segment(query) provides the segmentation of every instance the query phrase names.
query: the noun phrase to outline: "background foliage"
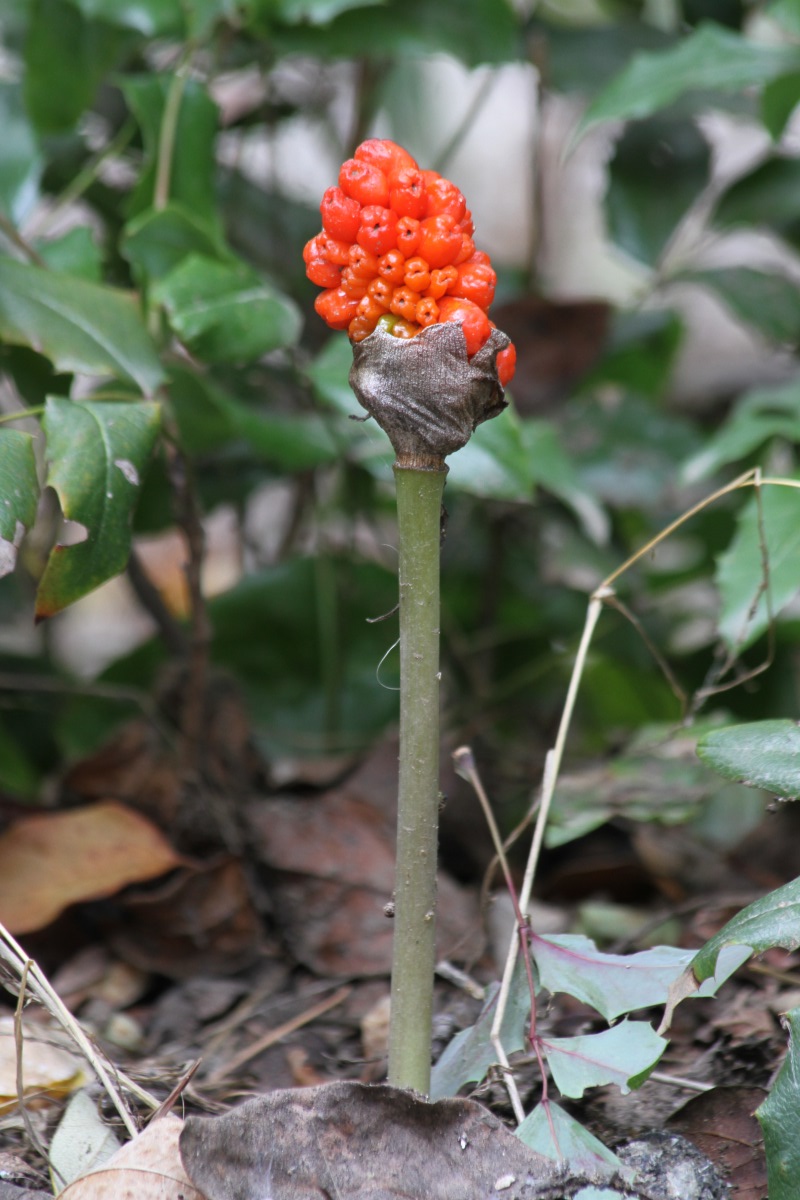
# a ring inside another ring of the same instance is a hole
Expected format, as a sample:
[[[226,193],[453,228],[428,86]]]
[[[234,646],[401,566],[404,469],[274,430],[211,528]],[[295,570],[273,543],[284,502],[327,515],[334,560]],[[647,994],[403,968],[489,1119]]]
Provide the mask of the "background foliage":
[[[331,172],[367,132],[393,136],[446,173],[487,94],[436,86],[439,79],[492,80],[511,64],[536,69],[531,143],[493,186],[522,189],[531,171],[547,171],[540,134],[552,105],[568,105],[571,146],[600,133],[607,139],[602,215],[612,258],[634,284],[606,289],[608,334],[581,353],[598,312],[597,296],[563,295],[547,272],[546,176],[534,190],[536,245],[507,256],[499,297],[521,351],[518,404],[451,460],[443,603],[446,724],[495,763],[498,802],[508,823],[524,809],[558,717],[589,591],[669,521],[750,465],[793,476],[800,423],[797,163],[790,121],[800,94],[800,24],[789,0],[754,7],[734,0],[515,5],[499,0],[241,0],[32,0],[2,0],[0,187],[0,565],[1,655],[0,786],[14,797],[34,801],[46,780],[149,700],[170,660],[191,671],[209,624],[211,664],[239,679],[261,747],[269,754],[324,753],[367,746],[395,717],[393,623],[367,624],[393,607],[391,455],[380,431],[350,421],[349,346],[314,317],[300,250],[320,222],[304,176],[315,153]],[[620,598],[647,638],[623,615],[607,614],[593,647],[579,704],[573,751],[578,762],[624,748],[614,768],[641,780],[626,812],[612,799],[565,794],[551,836],[561,842],[603,819],[684,819],[705,805],[716,777],[692,761],[675,789],[676,763],[646,748],[687,714],[710,710],[715,721],[786,716],[796,709],[798,493],[774,488],[727,494],[617,582]],[[686,292],[713,298],[753,339],[755,383],[766,352],[774,350],[760,386],[676,387],[686,340],[705,336]],[[125,569],[134,546],[124,598],[148,613],[150,635],[125,636],[98,677],[74,646],[75,614],[55,615]],[[188,585],[175,565],[159,575],[147,553],[156,536],[177,526],[189,551]],[[732,175],[719,176],[715,126],[756,138],[756,153]],[[227,567],[215,581],[212,552],[200,590],[201,520],[225,513]],[[716,685],[746,675],[769,658],[773,665],[747,686],[715,695]],[[509,130],[532,117],[509,106],[501,121]],[[750,235],[759,254],[735,255]],[[558,347],[563,365],[535,355]]]

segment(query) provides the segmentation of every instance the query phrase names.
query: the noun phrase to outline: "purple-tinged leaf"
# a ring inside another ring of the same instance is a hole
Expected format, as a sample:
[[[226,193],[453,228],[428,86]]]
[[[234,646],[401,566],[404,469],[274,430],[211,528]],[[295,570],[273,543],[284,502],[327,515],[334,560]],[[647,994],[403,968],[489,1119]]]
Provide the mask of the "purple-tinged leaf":
[[[565,992],[595,1008],[609,1021],[625,1013],[665,1002],[671,985],[693,959],[693,952],[662,946],[625,956],[604,953],[598,950],[594,942],[583,935],[561,935],[544,937],[532,935],[531,947],[542,987],[551,992]]]
[[[549,1101],[546,1109],[544,1104],[537,1105],[516,1130],[516,1134],[527,1146],[552,1159],[562,1159],[568,1161],[572,1171],[590,1173],[603,1178],[624,1171],[623,1165],[616,1155],[555,1103]]]
[[[626,1020],[611,1028],[597,1033],[567,1038],[543,1038],[541,1044],[556,1084],[563,1095],[579,1099],[587,1088],[615,1083],[624,1095],[642,1083],[653,1069],[666,1048],[667,1042],[656,1034],[648,1022]]]

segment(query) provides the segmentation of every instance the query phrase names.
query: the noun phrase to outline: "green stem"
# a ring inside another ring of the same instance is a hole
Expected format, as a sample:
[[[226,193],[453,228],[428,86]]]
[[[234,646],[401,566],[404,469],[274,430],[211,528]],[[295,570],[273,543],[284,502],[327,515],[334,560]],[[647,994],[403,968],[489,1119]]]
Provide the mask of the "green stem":
[[[389,1063],[389,1081],[395,1086],[412,1088],[425,1095],[429,1092],[435,955],[435,922],[439,795],[439,578],[441,501],[447,468],[419,469],[395,465],[398,516],[401,690],[400,695],[400,755]]]

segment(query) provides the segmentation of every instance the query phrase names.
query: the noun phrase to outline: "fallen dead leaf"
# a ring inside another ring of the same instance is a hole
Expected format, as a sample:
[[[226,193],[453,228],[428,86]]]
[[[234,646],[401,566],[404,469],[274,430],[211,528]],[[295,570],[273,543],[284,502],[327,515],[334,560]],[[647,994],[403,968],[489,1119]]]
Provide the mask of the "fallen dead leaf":
[[[59,1200],[160,1200],[207,1200],[191,1182],[185,1172],[180,1156],[179,1143],[183,1123],[176,1117],[170,1115],[153,1122],[139,1135],[123,1147],[100,1167],[68,1185],[59,1195]]]
[[[82,1085],[85,1079],[83,1061],[58,1045],[52,1044],[54,1036],[46,1027],[37,1027],[24,1023],[23,1028],[23,1093],[27,1103],[60,1099]],[[18,1106],[17,1079],[17,1056],[14,1018],[10,1016],[0,1017],[0,1111],[7,1111]]]
[[[161,832],[144,817],[114,800],[72,810],[27,816],[13,823],[0,837],[0,921],[15,935],[45,928],[70,904],[107,897],[134,882],[154,879],[183,862]]]
[[[257,1098],[218,1118],[188,1117],[179,1143],[188,1177],[212,1200],[330,1200],[331,1196],[362,1200],[469,1200],[480,1197],[514,1200],[559,1196],[567,1177],[563,1166],[530,1150],[483,1107],[471,1100],[455,1099],[428,1103],[414,1093],[382,1085],[340,1082],[312,1088],[276,1091]]]
[[[679,1133],[699,1148],[717,1167],[720,1173],[729,1182],[731,1200],[767,1200],[767,1175],[762,1131],[754,1112],[768,1094],[763,1088],[739,1086],[722,1086],[692,1098],[667,1120],[666,1127],[669,1131]]]

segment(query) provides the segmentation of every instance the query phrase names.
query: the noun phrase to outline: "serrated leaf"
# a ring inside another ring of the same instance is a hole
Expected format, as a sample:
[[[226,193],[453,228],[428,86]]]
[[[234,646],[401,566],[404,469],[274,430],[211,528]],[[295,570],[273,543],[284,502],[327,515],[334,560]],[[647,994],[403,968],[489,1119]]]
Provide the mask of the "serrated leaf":
[[[592,1006],[610,1022],[622,1014],[665,1002],[670,986],[692,960],[693,952],[662,946],[628,955],[615,955],[601,952],[590,938],[577,934],[546,936],[532,935],[531,947],[542,987],[551,992],[565,992]]]
[[[215,147],[219,115],[217,107],[199,81],[190,78],[181,89],[170,175],[169,201],[181,204],[211,228],[219,228],[219,216],[216,198],[216,170]],[[161,74],[135,77],[126,76],[120,86],[140,126],[145,147],[146,163],[130,201],[130,212],[136,214],[152,206],[162,125],[167,97],[174,82],[173,76]]]
[[[163,380],[164,375],[153,344],[142,321],[136,301],[131,294],[0,257],[0,338],[17,345],[27,346],[50,358],[58,369],[93,375],[121,375],[134,381],[145,394],[151,394]]]
[[[631,123],[617,141],[609,167],[609,180],[605,203],[610,232],[615,243],[634,258],[650,266],[655,266],[678,224],[708,182],[711,158],[710,146],[693,120],[666,114],[659,114],[644,121]]]
[[[656,1065],[667,1045],[666,1040],[658,1036],[647,1022],[625,1020],[611,1028],[598,1033],[566,1038],[542,1038],[541,1044],[557,1087],[564,1096],[580,1098],[588,1087],[615,1083],[624,1095],[642,1083]]]
[[[18,549],[26,530],[32,526],[36,516],[39,493],[39,489],[32,435],[19,431],[0,428],[0,578],[10,573],[15,568]]]
[[[717,293],[733,314],[772,341],[795,344],[800,338],[800,290],[796,284],[784,275],[761,271],[746,267],[734,267],[715,270],[681,273],[678,279],[710,288]]]
[[[98,19],[126,28],[134,30],[147,37],[162,37],[166,35],[180,35],[183,30],[183,8],[179,0],[72,0],[73,5],[88,17]]]
[[[495,982],[488,990],[487,998],[475,1024],[455,1036],[432,1069],[430,1098],[434,1100],[456,1095],[464,1084],[481,1081],[498,1058],[490,1038],[491,1028],[495,1018],[499,987]],[[519,958],[513,975],[511,989],[500,1032],[500,1040],[507,1056],[523,1049],[525,1045],[525,1024],[530,1013],[531,999],[523,962]]]
[[[718,961],[723,950],[733,946],[749,949],[749,954],[758,954],[777,946],[792,952],[800,946],[800,877],[757,900],[742,910],[703,946],[692,961],[692,971],[696,979],[701,982],[719,974]]]
[[[800,73],[794,72],[774,80],[765,87],[761,99],[761,117],[774,142],[780,139],[793,112],[800,100]]]
[[[570,1169],[576,1173],[609,1176],[623,1169],[623,1165],[618,1157],[558,1105],[550,1101],[546,1107],[542,1104],[537,1105],[516,1130],[516,1134],[526,1145],[551,1159],[563,1159],[570,1163]]]
[[[160,408],[155,402],[117,404],[48,399],[44,420],[49,468],[46,484],[56,490],[64,517],[84,528],[86,539],[74,545],[56,545],[51,552],[37,592],[36,610],[37,620],[52,615],[125,569],[130,550],[132,513],[138,501],[140,483],[158,432]]]
[[[71,130],[82,113],[89,107],[102,80],[123,54],[128,38],[124,31],[102,21],[86,20],[74,5],[58,0],[36,0],[31,5],[31,18],[25,44],[25,91],[28,110],[38,130],[46,134],[62,134]]]
[[[797,1182],[800,1175],[800,1053],[800,1008],[795,1008],[784,1015],[782,1021],[789,1033],[788,1052],[769,1095],[755,1112],[763,1129],[767,1167],[769,1200],[795,1200],[797,1193]]]
[[[272,287],[244,264],[226,264],[192,254],[164,278],[153,291],[153,298],[165,308],[173,329],[183,342],[201,359],[214,363],[237,363],[253,361],[272,350],[293,345],[299,336],[302,319],[295,303]]]
[[[800,50],[790,46],[775,46],[753,42],[714,23],[706,22],[673,48],[658,52],[640,52],[634,55],[629,64],[589,106],[578,127],[578,136],[603,121],[645,117],[667,107],[688,91],[710,91],[737,92],[744,88],[762,85],[800,67]]]
[[[20,85],[2,82],[0,86],[0,125],[4,133],[0,143],[0,209],[8,215],[15,224],[21,223],[37,201],[39,180],[42,170],[42,157],[24,105]]]
[[[762,789],[787,800],[800,799],[800,727],[792,720],[767,720],[741,725],[736,725],[713,731],[698,740],[697,752],[704,762],[725,777],[748,786]]]
[[[800,442],[800,385],[793,381],[783,385],[754,390],[738,402],[727,421],[711,438],[706,447],[687,461],[680,472],[686,483],[693,483],[714,473],[722,467],[748,458],[767,441],[774,437],[781,437],[791,442]]]
[[[126,224],[120,246],[121,252],[140,276],[149,281],[161,279],[177,267],[190,255],[202,255],[209,259],[223,259],[231,257],[218,231],[211,224],[179,202],[172,202],[159,211],[148,207]]]
[[[771,486],[762,489],[760,507],[756,495],[751,498],[738,516],[736,533],[727,551],[718,558],[716,580],[720,598],[719,633],[729,647],[743,650],[757,640],[768,628],[771,613],[774,618],[790,602],[800,589],[800,488]],[[766,580],[764,574],[762,539],[766,551],[768,571]]]
[[[773,157],[739,179],[722,195],[713,214],[713,225],[724,228],[746,225],[758,228],[768,227],[795,245],[800,241],[800,214],[798,210],[797,197],[800,186],[800,160],[786,158]]]

